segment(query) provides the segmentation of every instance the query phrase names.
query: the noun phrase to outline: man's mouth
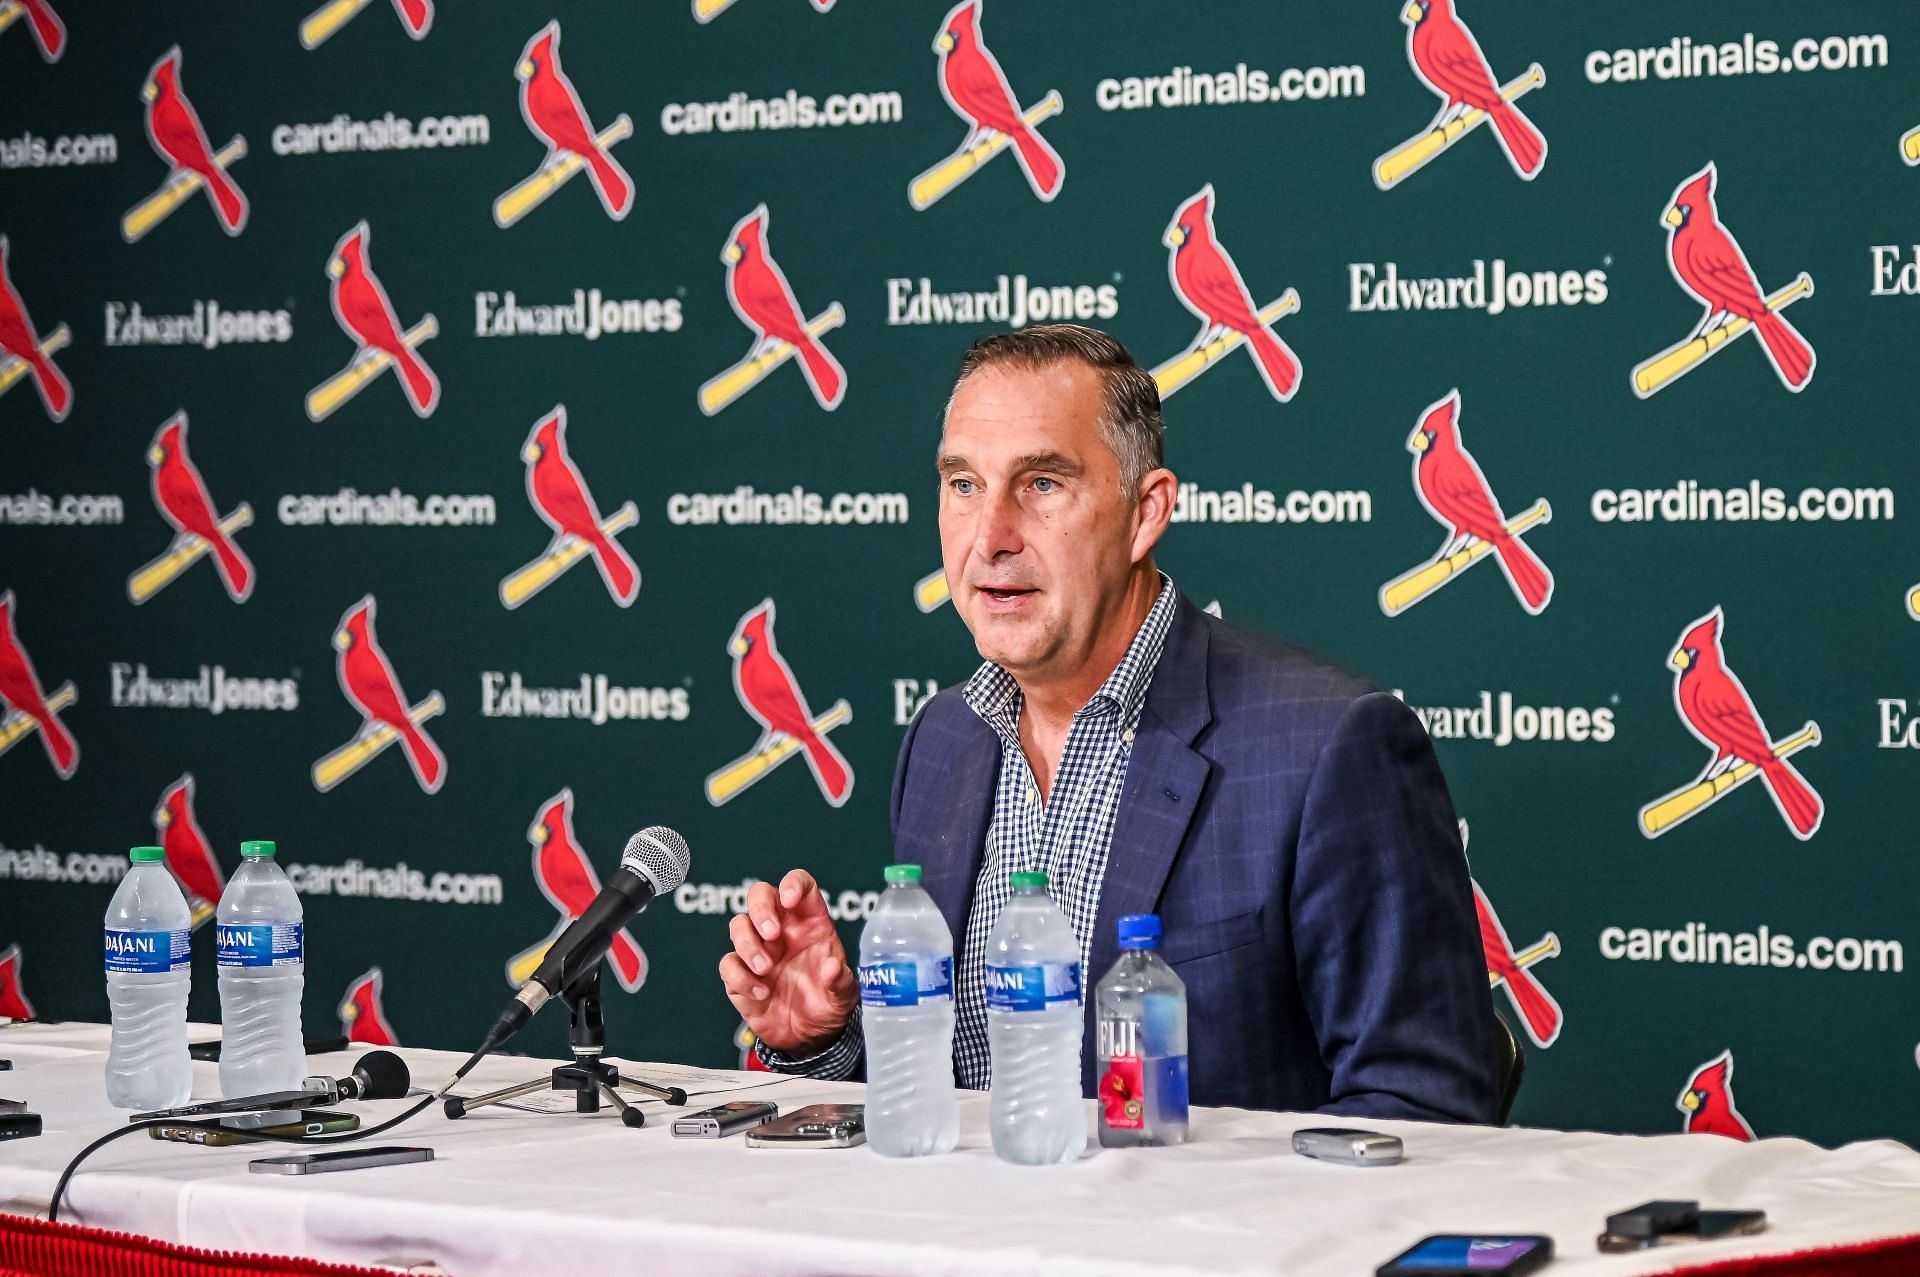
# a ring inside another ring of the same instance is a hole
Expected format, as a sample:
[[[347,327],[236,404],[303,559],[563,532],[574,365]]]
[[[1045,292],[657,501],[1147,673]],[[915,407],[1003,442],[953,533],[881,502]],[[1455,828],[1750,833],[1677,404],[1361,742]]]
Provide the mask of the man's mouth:
[[[1004,587],[978,586],[978,591],[992,602],[1003,604],[1015,602],[1038,592],[1032,588],[1022,587]]]

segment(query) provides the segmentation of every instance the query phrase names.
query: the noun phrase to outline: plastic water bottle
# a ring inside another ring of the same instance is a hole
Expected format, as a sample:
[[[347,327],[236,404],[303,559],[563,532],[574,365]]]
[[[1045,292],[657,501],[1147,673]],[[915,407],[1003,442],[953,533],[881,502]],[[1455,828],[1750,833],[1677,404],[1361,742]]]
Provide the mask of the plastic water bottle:
[[[1163,928],[1157,915],[1125,915],[1117,923],[1120,957],[1095,991],[1099,1087],[1098,1136],[1103,1147],[1122,1147],[1181,1144],[1188,1138],[1188,1081],[1185,985],[1157,953]]]
[[[225,888],[217,910],[218,980],[222,1019],[222,1046],[219,1070],[222,1093],[228,1098],[299,1088],[306,1072],[301,1014],[304,979],[303,910],[295,890],[273,858],[277,847],[271,841],[249,841],[241,844],[242,863]]]
[[[129,852],[131,867],[114,894],[105,916],[105,968],[112,1018],[110,1049],[106,1069],[106,1096],[114,1107],[146,1111],[182,1106],[191,1098],[191,1070],[187,1034],[187,1007],[190,983],[190,911],[182,890],[166,866],[163,848],[134,846]]]
[[[859,948],[863,1027],[867,1064],[866,1130],[868,1147],[887,1157],[909,1157],[950,1152],[958,1143],[958,1106],[952,1059],[954,1025],[952,936],[944,917],[920,885],[921,867],[903,864],[885,869],[887,888],[863,930]]]
[[[1012,896],[988,939],[985,973],[987,1014],[992,1065],[990,1124],[994,1151],[1003,1160],[1028,1166],[1072,1161],[1084,1152],[1087,1141],[1087,1117],[1081,1093],[1082,987],[1078,940],[1068,920],[1050,900],[1045,873],[1011,873]]]

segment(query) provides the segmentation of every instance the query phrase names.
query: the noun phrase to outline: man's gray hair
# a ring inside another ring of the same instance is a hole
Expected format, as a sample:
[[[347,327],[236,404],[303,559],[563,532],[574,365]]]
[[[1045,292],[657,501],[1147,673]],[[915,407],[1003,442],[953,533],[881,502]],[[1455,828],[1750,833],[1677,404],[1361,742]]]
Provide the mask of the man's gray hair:
[[[1152,375],[1138,366],[1123,346],[1104,332],[1075,324],[1045,324],[977,339],[965,354],[947,408],[970,376],[983,367],[1013,367],[1039,371],[1075,359],[1093,368],[1101,377],[1103,398],[1101,437],[1119,461],[1122,490],[1130,499],[1137,495],[1144,475],[1164,464],[1164,429],[1159,391]]]

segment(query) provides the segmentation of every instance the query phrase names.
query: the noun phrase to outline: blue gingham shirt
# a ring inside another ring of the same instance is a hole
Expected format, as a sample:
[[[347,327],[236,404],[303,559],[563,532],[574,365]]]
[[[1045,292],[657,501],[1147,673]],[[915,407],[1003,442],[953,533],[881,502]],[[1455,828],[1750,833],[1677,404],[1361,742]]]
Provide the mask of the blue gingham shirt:
[[[1163,572],[1159,595],[1116,668],[1073,718],[1049,796],[1043,801],[1017,735],[1024,698],[1013,675],[993,662],[985,662],[962,689],[963,698],[1001,740],[1002,756],[987,841],[955,967],[956,1020],[954,1054],[956,1079],[964,1087],[985,1088],[990,1084],[991,1066],[984,992],[984,970],[988,939],[1010,894],[1010,873],[1040,870],[1048,875],[1050,895],[1066,914],[1079,942],[1083,989],[1103,974],[1087,972],[1112,837],[1136,730],[1175,612],[1177,593]],[[857,1065],[863,1043],[858,1009],[846,1032],[831,1047],[809,1058],[795,1058],[758,1043],[755,1051],[774,1070],[827,1078],[847,1078]]]

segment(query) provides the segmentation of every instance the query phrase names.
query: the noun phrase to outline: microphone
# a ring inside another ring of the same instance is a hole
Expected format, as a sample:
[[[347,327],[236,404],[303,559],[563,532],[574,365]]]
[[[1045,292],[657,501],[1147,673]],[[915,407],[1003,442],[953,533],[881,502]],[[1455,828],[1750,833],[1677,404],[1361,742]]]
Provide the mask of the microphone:
[[[135,1122],[161,1118],[176,1118],[289,1108],[301,1108],[355,1100],[391,1099],[405,1096],[410,1085],[410,1072],[404,1060],[389,1051],[375,1050],[360,1057],[349,1076],[341,1078],[311,1077],[302,1089],[234,1098],[133,1115],[129,1120]]]
[[[653,898],[676,890],[686,879],[691,855],[683,836],[671,829],[654,825],[635,834],[626,845],[620,864],[594,901],[554,941],[537,969],[495,1023],[479,1053],[491,1052],[519,1030],[543,1005],[603,960],[616,933]]]

